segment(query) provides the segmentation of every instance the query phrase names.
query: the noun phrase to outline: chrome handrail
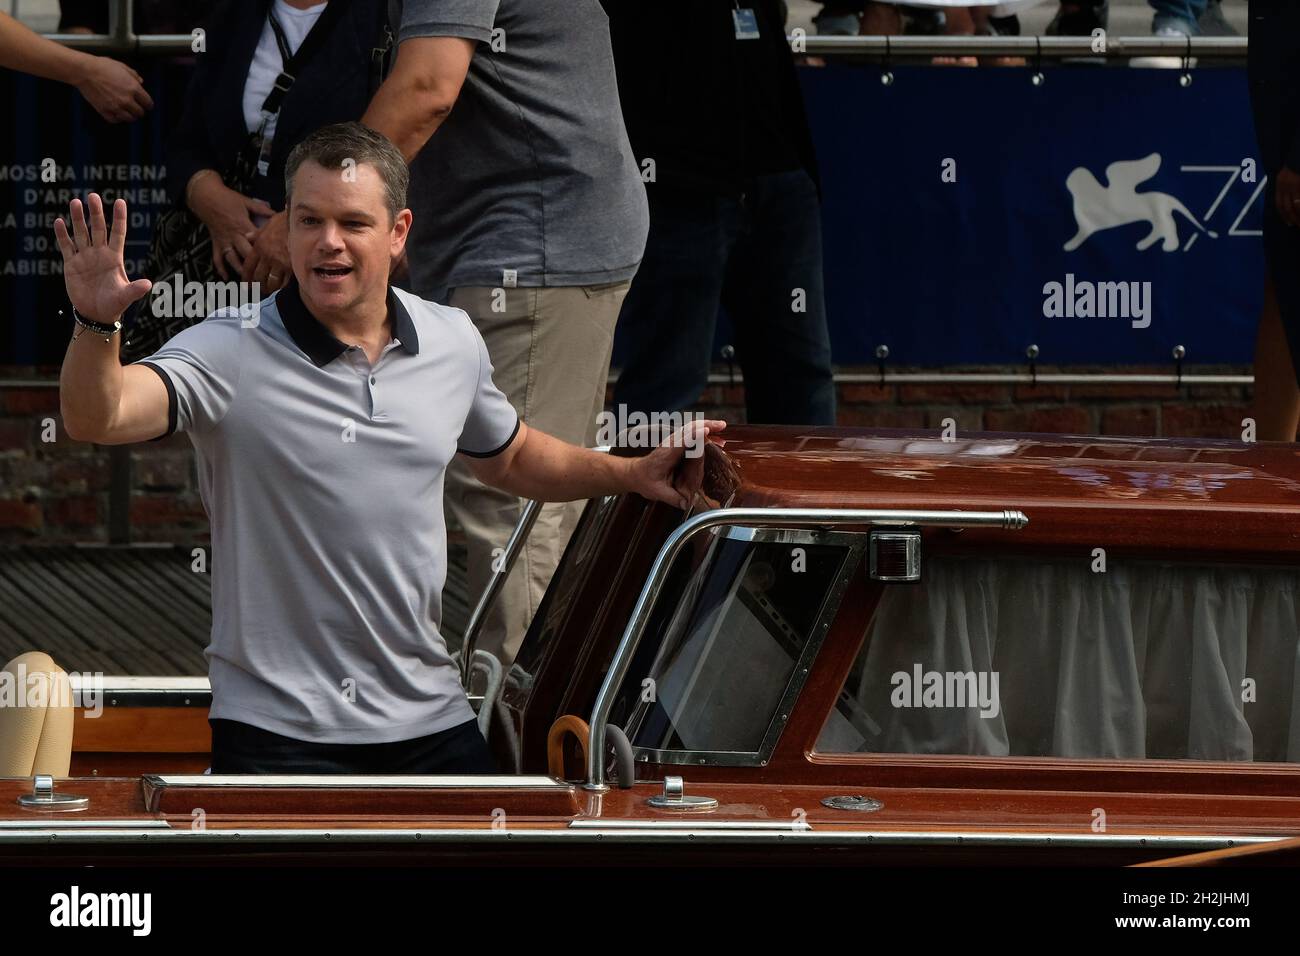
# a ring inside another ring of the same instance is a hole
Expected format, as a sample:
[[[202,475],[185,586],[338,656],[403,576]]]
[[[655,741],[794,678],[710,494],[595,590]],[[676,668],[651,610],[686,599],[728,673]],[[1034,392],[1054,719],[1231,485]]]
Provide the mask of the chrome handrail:
[[[608,791],[604,775],[605,729],[617,690],[621,686],[669,570],[689,539],[702,531],[724,525],[764,527],[871,525],[875,526],[990,527],[1016,531],[1028,525],[1028,518],[1018,510],[987,511],[781,508],[721,508],[699,514],[686,520],[669,535],[656,557],[597,696],[589,722],[591,736],[587,750],[587,790]]]

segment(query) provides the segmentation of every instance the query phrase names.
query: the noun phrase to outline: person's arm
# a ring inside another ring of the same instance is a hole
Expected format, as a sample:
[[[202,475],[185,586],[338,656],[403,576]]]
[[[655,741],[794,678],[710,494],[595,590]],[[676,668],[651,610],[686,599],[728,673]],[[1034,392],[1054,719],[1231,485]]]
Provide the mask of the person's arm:
[[[118,332],[109,342],[89,331],[82,331],[70,345],[65,356],[60,378],[60,400],[65,434],[74,440],[109,445],[148,441],[165,435],[169,431],[168,397],[165,385],[156,372],[140,364],[122,366],[118,358]]]
[[[106,338],[76,324],[60,373],[60,398],[63,427],[72,439],[103,444],[121,444],[157,438],[169,430],[169,395],[159,373],[138,365],[123,367],[119,359],[120,332]],[[126,201],[119,199],[114,203],[112,232],[107,231],[101,198],[93,192],[88,199],[90,217],[88,226],[80,200],[73,199],[70,208],[71,236],[62,217],[55,222],[56,238],[64,260],[64,277],[69,299],[80,316],[109,326],[120,319],[127,306],[148,293],[152,284],[146,279],[128,281],[124,268],[123,253],[127,224]]]
[[[395,64],[388,77],[377,91],[361,120],[362,124],[389,137],[409,162],[416,156],[450,113],[460,93],[474,52],[474,40],[458,37],[414,37],[400,42]]]
[[[153,101],[145,90],[140,75],[119,61],[70,49],[41,36],[7,14],[0,13],[0,66],[43,78],[73,85],[99,114],[110,123],[142,118],[145,110],[153,108]]]
[[[725,422],[718,420],[692,421],[646,455],[639,457],[621,457],[574,446],[521,423],[517,434],[506,449],[490,457],[468,457],[469,467],[480,481],[519,496],[540,501],[570,501],[633,491],[649,499],[688,509],[703,475],[703,447],[711,434],[725,429]]]

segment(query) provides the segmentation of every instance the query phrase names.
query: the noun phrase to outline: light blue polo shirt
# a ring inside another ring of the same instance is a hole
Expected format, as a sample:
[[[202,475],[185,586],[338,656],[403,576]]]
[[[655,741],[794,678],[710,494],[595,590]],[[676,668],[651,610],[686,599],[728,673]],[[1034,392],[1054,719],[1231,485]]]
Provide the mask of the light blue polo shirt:
[[[406,740],[451,728],[474,718],[439,630],[447,558],[442,486],[446,467],[456,452],[487,458],[506,449],[519,429],[519,416],[492,381],[492,368],[483,340],[466,314],[391,287],[387,298],[394,336],[372,368],[363,348],[342,344],[308,311],[294,283],[255,306],[220,311],[177,335],[142,363],[158,372],[168,388],[171,432],[186,431],[195,447],[201,496],[210,521],[213,622],[208,658],[213,697],[210,717],[236,720],[300,740],[333,743],[373,743]]]

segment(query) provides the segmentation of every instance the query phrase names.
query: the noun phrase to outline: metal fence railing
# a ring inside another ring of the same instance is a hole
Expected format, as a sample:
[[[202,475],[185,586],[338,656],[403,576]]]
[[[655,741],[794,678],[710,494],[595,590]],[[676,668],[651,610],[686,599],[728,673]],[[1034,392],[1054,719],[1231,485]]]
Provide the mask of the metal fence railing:
[[[1177,370],[1166,373],[1140,372],[1045,371],[944,371],[937,369],[920,369],[904,371],[855,371],[840,369],[833,372],[833,380],[838,385],[951,384],[962,385],[1015,384],[1057,385],[1127,385],[1212,386],[1232,387],[1253,385],[1254,378],[1252,374],[1224,371],[1191,371],[1180,374]],[[0,388],[58,388],[58,379],[8,378],[0,376]],[[712,371],[708,376],[708,385],[743,385],[743,372]],[[609,384],[617,383],[619,373],[615,370],[609,376]]]
[[[1248,54],[1246,37],[1167,38],[1147,36],[1060,37],[1056,36],[811,36],[800,28],[793,31],[788,39],[796,53],[829,57],[881,57],[898,61],[939,56],[1018,56],[1037,62],[1080,58],[1116,60],[1153,56],[1190,58],[1196,60],[1242,60]],[[43,35],[70,48],[105,54],[167,54],[191,52],[194,37],[190,34],[136,34],[131,4],[110,0],[110,25],[108,34],[92,35],[51,33]]]
[[[896,59],[941,56],[1019,56],[1031,61],[1084,58],[1124,59],[1153,56],[1189,58],[1196,60],[1241,60],[1247,56],[1247,40],[1243,37],[1214,37],[1172,38],[1144,36],[1059,37],[1055,36],[819,36],[796,33],[789,38],[795,51],[818,56],[868,55]]]

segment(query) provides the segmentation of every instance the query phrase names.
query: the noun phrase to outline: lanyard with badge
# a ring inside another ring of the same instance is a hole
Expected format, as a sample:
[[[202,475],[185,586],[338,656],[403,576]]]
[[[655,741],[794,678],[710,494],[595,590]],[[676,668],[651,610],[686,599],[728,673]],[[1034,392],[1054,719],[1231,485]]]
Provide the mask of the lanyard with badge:
[[[755,9],[751,8],[740,8],[738,0],[733,0],[733,17],[736,39],[741,40],[760,39],[760,34],[758,21]]]
[[[272,146],[272,138],[266,135],[267,127],[279,110],[279,101],[292,85],[295,79],[291,72],[293,55],[283,28],[272,10],[267,14],[282,61],[282,71],[277,77],[272,90],[261,109],[260,123],[256,133],[256,139],[260,145],[257,169],[259,175],[267,177]],[[282,89],[280,96],[276,98],[276,92]]]

